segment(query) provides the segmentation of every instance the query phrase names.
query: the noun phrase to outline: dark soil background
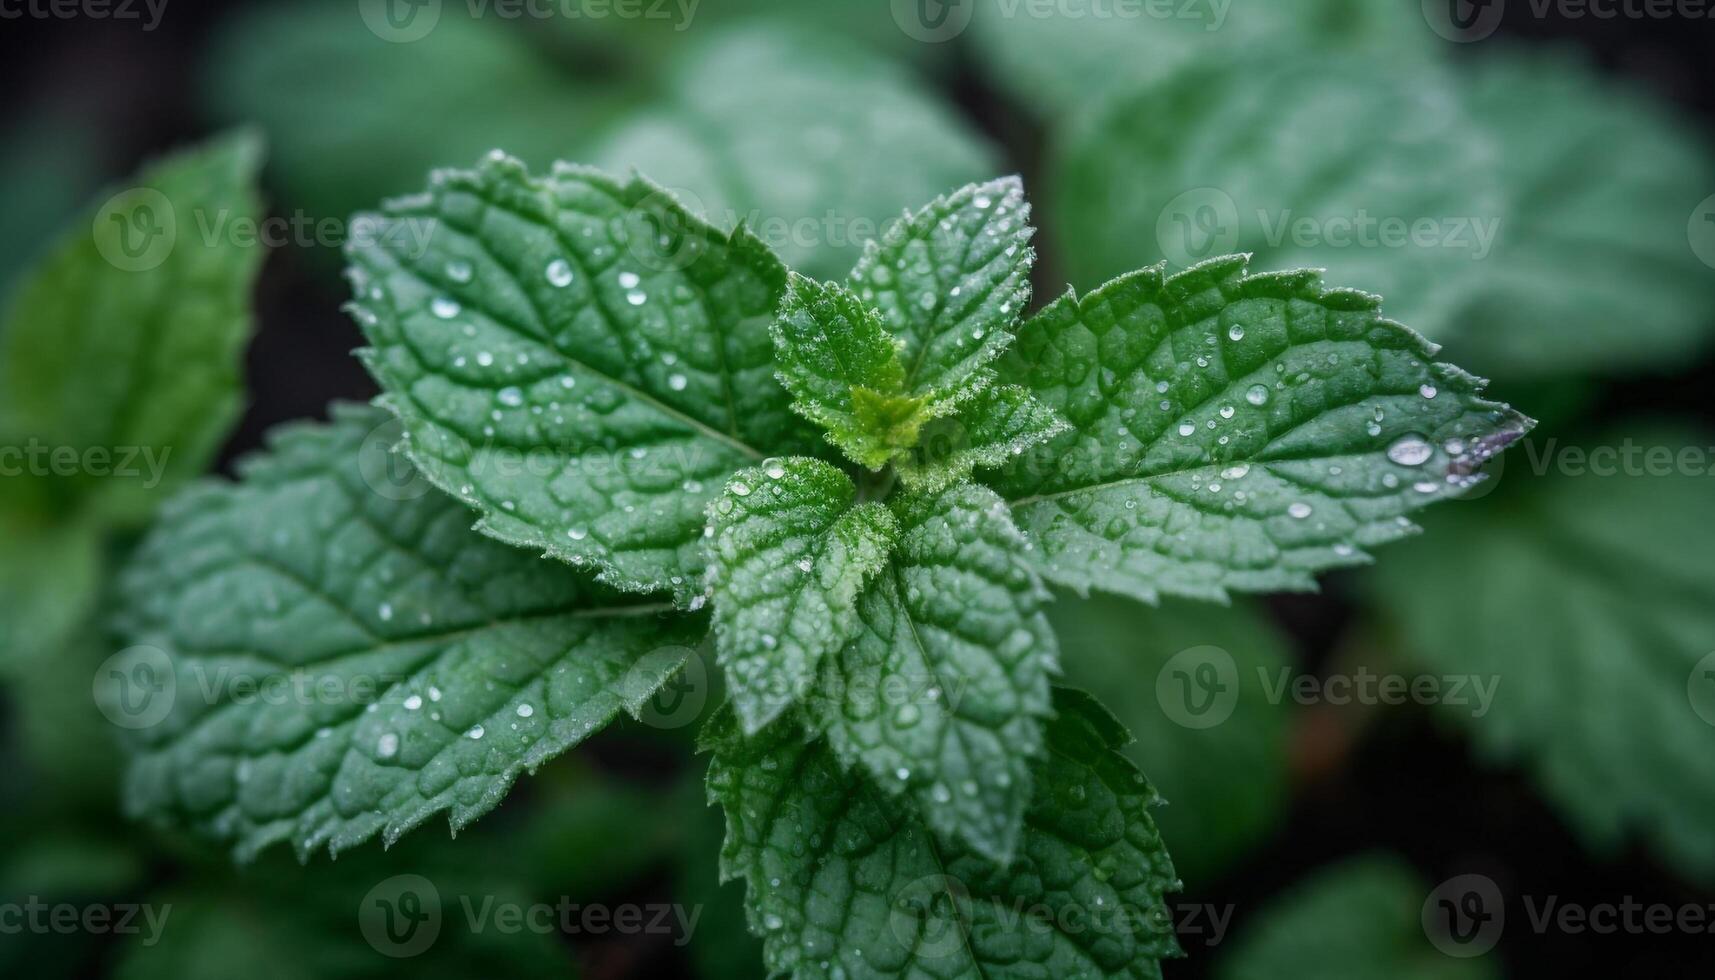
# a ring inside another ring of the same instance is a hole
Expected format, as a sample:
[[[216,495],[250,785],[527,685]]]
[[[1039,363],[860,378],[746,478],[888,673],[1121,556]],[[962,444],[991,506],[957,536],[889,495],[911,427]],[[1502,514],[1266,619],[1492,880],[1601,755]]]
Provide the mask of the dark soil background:
[[[1463,739],[1422,710],[1396,709],[1371,717],[1360,741],[1349,712],[1334,722],[1303,711],[1297,740],[1294,806],[1274,838],[1224,880],[1195,884],[1185,901],[1237,905],[1230,933],[1243,931],[1247,911],[1321,864],[1378,847],[1403,855],[1432,883],[1469,870],[1489,874],[1511,895],[1558,896],[1568,903],[1622,902],[1715,905],[1715,893],[1699,890],[1638,848],[1592,856],[1520,774],[1481,765]],[[117,179],[143,160],[208,133],[195,93],[198,57],[215,24],[242,3],[171,0],[166,16],[151,34],[123,22],[0,19],[0,132],[10,125],[19,105],[43,99],[98,135],[104,179]],[[367,399],[374,385],[349,353],[359,336],[340,308],[343,285],[289,250],[278,250],[267,260],[258,291],[259,331],[248,358],[249,409],[222,462],[258,446],[263,432],[282,421],[323,416],[330,399]],[[1506,17],[1501,32],[1521,40],[1574,39],[1607,70],[1634,79],[1715,130],[1715,19],[1539,19]],[[1528,928],[1524,907],[1514,903],[1500,951],[1507,977],[1715,977],[1715,935],[1538,935]],[[1321,596],[1275,599],[1270,605],[1307,666],[1325,663],[1351,617],[1343,582],[1335,577]],[[1715,370],[1689,363],[1671,383],[1608,387],[1603,409],[1713,417]],[[1008,149],[1029,180],[1042,142],[966,64],[952,71],[952,97]],[[617,940],[579,950],[591,977],[690,975],[681,951]],[[604,766],[658,769],[675,757],[604,743],[594,750]],[[1186,980],[1206,976],[1213,961],[1198,936],[1187,936],[1188,961],[1167,966],[1169,976]],[[670,879],[664,874],[624,900],[668,901]]]

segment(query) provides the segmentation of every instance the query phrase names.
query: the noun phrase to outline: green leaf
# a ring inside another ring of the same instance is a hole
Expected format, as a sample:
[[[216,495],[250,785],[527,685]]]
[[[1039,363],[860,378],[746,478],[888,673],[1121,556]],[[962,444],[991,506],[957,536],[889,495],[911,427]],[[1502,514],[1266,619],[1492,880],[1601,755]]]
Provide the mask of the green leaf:
[[[1049,677],[1058,670],[1057,641],[1042,611],[1049,598],[1023,554],[1027,544],[1011,522],[1004,503],[990,490],[966,484],[935,493],[909,496],[894,504],[902,531],[892,563],[869,587],[858,606],[862,627],[836,658],[829,658],[811,717],[843,762],[861,764],[890,795],[909,793],[932,829],[1004,863],[1013,856],[1032,789],[1032,762],[1043,755],[1042,721],[1050,712]]]
[[[748,878],[747,910],[752,930],[764,938],[767,970],[802,978],[853,975],[876,977],[934,976],[952,978],[1159,977],[1159,960],[1179,954],[1163,899],[1178,886],[1173,867],[1149,814],[1158,797],[1140,772],[1115,751],[1127,740],[1122,728],[1086,695],[1065,691],[1055,698],[1060,717],[1048,728],[1052,759],[1037,766],[1035,794],[1016,863],[997,868],[987,856],[936,839],[910,806],[844,769],[830,749],[782,724],[746,740],[728,718],[718,720],[711,734],[710,797],[725,809],[729,827],[722,855],[724,876]],[[1083,926],[1075,932],[1054,927],[1074,919]],[[1051,913],[1027,927],[1022,919]]]
[[[1002,380],[1021,383],[1071,423],[1073,430],[1020,458],[994,476],[1047,579],[1080,591],[1097,588],[1152,602],[1161,593],[1222,601],[1230,591],[1307,590],[1318,570],[1367,562],[1366,550],[1412,532],[1408,514],[1468,487],[1481,463],[1528,430],[1531,421],[1481,396],[1482,381],[1433,358],[1434,348],[1411,330],[1380,316],[1377,296],[1324,286],[1315,271],[1246,275],[1244,256],[1216,259],[1169,278],[1161,265],[1119,278],[1081,299],[1070,291],[1027,323],[999,368]]]
[[[529,24],[506,18],[467,16],[465,5],[417,6],[405,25],[432,24],[432,30],[403,44],[375,32],[364,17],[388,9],[384,3],[305,2],[234,9],[213,37],[198,89],[214,118],[258,124],[276,149],[269,174],[284,200],[315,218],[339,221],[416,182],[433,167],[473,159],[498,146],[536,166],[584,157],[602,129],[629,104],[628,85],[609,72],[599,81],[564,72],[533,42]]]
[[[259,221],[260,207],[253,185],[261,157],[260,143],[249,134],[235,134],[159,161],[140,172],[125,188],[79,220],[22,283],[0,327],[0,437],[24,452],[45,447],[54,476],[42,479],[50,506],[61,512],[80,510],[101,521],[128,525],[143,521],[174,486],[205,468],[240,412],[240,359],[251,328],[250,292],[265,250],[243,234],[244,223]]]
[[[1008,15],[1004,9],[977,8],[969,26],[975,49],[993,81],[1044,118],[1058,121],[1112,88],[1165,84],[1198,66],[1224,61],[1244,74],[1292,53],[1321,56],[1348,51],[1381,52],[1394,64],[1426,62],[1436,53],[1436,40],[1413,5],[1354,0],[1233,0],[1229,2],[1109,8],[1111,15],[1102,17],[1092,8],[1060,7],[1057,12]]]
[[[1372,579],[1381,611],[1403,631],[1403,647],[1427,670],[1497,684],[1490,710],[1479,719],[1469,706],[1443,705],[1444,716],[1466,728],[1482,753],[1497,763],[1528,766],[1545,794],[1587,841],[1611,854],[1634,835],[1682,872],[1715,881],[1715,842],[1708,832],[1708,815],[1715,806],[1715,781],[1688,775],[1706,772],[1715,723],[1715,663],[1710,654],[1715,618],[1715,529],[1709,522],[1708,434],[1633,422],[1587,438],[1531,440],[1518,464],[1565,471],[1533,479],[1522,466],[1510,467],[1499,493],[1444,509],[1423,540],[1405,548]]]
[[[1332,282],[1358,284],[1385,297],[1393,314],[1437,340],[1474,294],[1494,257],[1495,240],[1509,218],[1493,142],[1472,133],[1474,121],[1463,109],[1452,73],[1347,59],[1296,57],[1235,70],[1219,63],[1187,72],[1167,86],[1118,90],[1068,134],[1052,166],[1057,236],[1074,283],[1095,284],[1163,258],[1179,270],[1208,257],[1251,252],[1257,269],[1326,268]]]
[[[886,506],[873,502],[852,507],[856,487],[842,471],[820,460],[800,459],[771,460],[763,467],[739,471],[710,508],[710,578],[719,660],[731,685],[732,701],[746,732],[756,732],[809,692],[823,658],[839,649],[857,629],[857,603],[865,584],[885,566],[899,528]]]
[[[0,554],[0,671],[17,677],[61,653],[62,645],[93,612],[101,590],[105,562],[97,527],[82,521],[41,525],[0,508],[0,538],[6,542],[4,554]]]
[[[440,172],[425,195],[394,201],[382,215],[365,217],[374,235],[351,249],[358,318],[373,346],[363,354],[409,434],[408,454],[430,480],[478,509],[484,534],[598,570],[601,580],[625,591],[670,590],[687,603],[701,584],[704,509],[729,474],[774,452],[812,454],[817,443],[776,381],[768,326],[785,286],[786,272],[758,239],[743,230],[728,236],[687,215],[666,193],[639,178],[621,183],[589,169],[559,164],[548,177],[530,177],[516,160],[492,155],[476,171]]]
[[[850,278],[864,302],[880,310],[889,328],[901,340],[906,388],[912,393],[961,402],[988,385],[991,377],[982,369],[1011,343],[1015,323],[1028,305],[1031,295],[1029,277],[1036,256],[1029,243],[1034,234],[1020,179],[1011,177],[965,188],[940,198],[890,229],[879,242],[870,242]]]
[[[568,749],[625,710],[632,712],[682,663],[699,637],[696,619],[662,619],[664,609],[585,585],[573,571],[470,533],[466,511],[408,471],[389,480],[387,448],[398,437],[397,425],[375,410],[340,406],[331,426],[298,426],[277,432],[271,455],[247,462],[242,484],[203,484],[181,495],[139,549],[122,581],[124,635],[133,648],[103,676],[108,716],[136,733],[125,795],[130,813],[187,824],[232,844],[241,858],[289,838],[303,857],[325,843],[334,854],[380,833],[390,842],[443,809],[455,831],[494,807],[517,777]]]
[[[842,285],[820,283],[793,273],[773,330],[780,382],[794,395],[793,409],[825,430],[829,441],[842,449],[854,462],[877,471],[893,457],[915,445],[923,422],[936,410],[928,396],[913,397],[903,393],[904,373],[897,344],[877,314]]]
[[[1030,396],[1026,389],[1014,384],[989,387],[963,404],[955,416],[933,420],[925,426],[915,451],[897,462],[898,471],[908,488],[929,493],[966,479],[975,469],[998,467],[1027,450],[1050,440],[1070,427],[1053,410]]]
[[[1085,600],[1063,597],[1049,608],[1049,617],[1062,644],[1068,681],[1086,689],[1106,692],[1107,703],[1136,738],[1125,753],[1148,773],[1168,804],[1156,818],[1165,839],[1172,841],[1176,868],[1192,884],[1206,884],[1248,855],[1286,816],[1289,707],[1269,698],[1269,685],[1293,664],[1285,642],[1260,608],[1245,600],[1226,608],[1174,600],[1150,608],[1118,597],[1095,596]],[[1194,681],[1198,664],[1217,664],[1216,684],[1206,689]]]
[[[1715,316],[1708,263],[1715,263],[1715,225],[1707,216],[1708,175],[1715,166],[1708,142],[1664,104],[1562,52],[1515,51],[1472,60],[1466,101],[1483,137],[1496,142],[1495,170],[1511,200],[1492,258],[1482,264],[1481,291],[1465,309],[1426,330],[1432,338],[1446,343],[1473,366],[1510,377],[1675,368],[1709,343]],[[1637,159],[1650,159],[1649,167],[1632,166]]]
[[[818,32],[759,25],[718,31],[678,58],[668,97],[607,140],[595,159],[617,173],[635,168],[671,188],[693,208],[723,227],[747,226],[764,238],[794,269],[824,281],[845,275],[866,241],[875,238],[907,208],[997,171],[997,152],[950,107],[933,96],[931,85],[891,61],[866,54],[854,45],[829,45]]]
[[[1229,953],[1219,958],[1215,974],[1219,980],[1495,980],[1500,972],[1491,958],[1456,958],[1435,947],[1425,934],[1421,911],[1430,889],[1413,869],[1391,854],[1362,855],[1319,869],[1258,910]]]

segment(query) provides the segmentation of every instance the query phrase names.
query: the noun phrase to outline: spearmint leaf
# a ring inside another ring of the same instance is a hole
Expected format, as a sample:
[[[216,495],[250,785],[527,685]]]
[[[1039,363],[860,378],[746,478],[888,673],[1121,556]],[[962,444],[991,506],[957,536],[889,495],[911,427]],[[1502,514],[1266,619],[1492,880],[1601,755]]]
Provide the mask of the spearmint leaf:
[[[1125,753],[1148,773],[1168,804],[1157,817],[1164,839],[1172,841],[1175,865],[1186,880],[1203,884],[1232,867],[1286,818],[1289,707],[1270,695],[1270,685],[1293,667],[1286,643],[1259,607],[1244,599],[1227,608],[1170,599],[1153,608],[1119,597],[1096,596],[1083,600],[1062,596],[1047,612],[1064,650],[1067,680],[1085,689],[1108,692],[1107,704],[1136,737]],[[1204,663],[1216,665],[1213,685],[1199,684],[1196,671]]]
[[[662,619],[665,609],[584,584],[573,571],[469,532],[467,511],[411,473],[389,480],[387,451],[398,427],[380,411],[339,406],[332,425],[280,429],[269,454],[246,463],[242,484],[200,484],[175,500],[122,577],[122,632],[132,647],[106,678],[105,709],[136,734],[124,796],[130,813],[183,823],[230,843],[241,858],[288,838],[303,858],[323,843],[336,853],[380,833],[390,843],[437,812],[448,809],[455,832],[496,805],[515,779],[578,743],[624,710],[634,713],[699,642],[696,619]]]
[[[1283,55],[1308,51],[1318,55],[1357,50],[1383,53],[1392,64],[1428,61],[1435,52],[1434,37],[1412,5],[1353,0],[1220,0],[1156,8],[1172,15],[1152,14],[1145,8],[1133,8],[1133,16],[1091,16],[1087,10],[1008,15],[1003,8],[977,8],[969,24],[976,51],[995,82],[1043,117],[1054,119],[1087,106],[1093,97],[1115,87],[1165,83],[1198,66],[1225,59],[1249,71]]]
[[[261,215],[254,182],[263,151],[254,136],[240,132],[164,159],[142,170],[127,186],[78,221],[23,281],[0,327],[0,438],[38,443],[52,451],[76,454],[78,475],[52,478],[63,487],[50,494],[57,508],[82,511],[95,520],[128,525],[142,521],[173,486],[203,470],[240,412],[240,359],[251,328],[250,292],[265,249],[231,230]]]
[[[1331,281],[1353,283],[1384,296],[1394,314],[1438,341],[1479,287],[1508,216],[1494,141],[1476,134],[1450,71],[1381,66],[1365,60],[1298,57],[1235,70],[1219,63],[1185,73],[1168,86],[1118,90],[1069,133],[1053,164],[1056,230],[1073,282],[1093,285],[1163,258],[1177,270],[1221,254],[1250,252],[1257,269],[1326,268]]]
[[[727,235],[688,215],[668,194],[640,179],[621,182],[589,169],[559,164],[548,177],[530,177],[516,160],[492,155],[474,171],[440,172],[426,194],[393,202],[383,214],[358,219],[368,232],[350,248],[358,318],[372,344],[364,359],[386,392],[382,400],[407,426],[408,454],[430,480],[478,509],[484,534],[598,570],[600,580],[626,591],[667,590],[688,602],[701,583],[704,510],[729,474],[774,452],[813,454],[816,442],[776,381],[768,326],[785,287],[786,271],[761,242],[744,230]]]
[[[858,607],[861,626],[836,658],[829,658],[811,716],[843,762],[859,762],[891,796],[909,792],[932,828],[999,862],[1012,859],[1030,794],[1032,761],[1043,755],[1042,721],[1050,712],[1049,677],[1058,670],[1056,639],[1042,611],[1049,598],[1022,554],[1027,544],[1012,524],[1004,503],[991,490],[966,484],[935,493],[907,496],[894,505],[902,532],[891,564],[867,589]]]
[[[782,459],[736,473],[710,508],[710,577],[719,660],[731,684],[733,704],[747,733],[761,729],[808,692],[822,660],[844,644],[857,628],[857,602],[866,582],[884,567],[899,530],[893,514],[875,501],[852,507],[856,491],[849,477],[828,463],[809,459]]]
[[[1481,264],[1480,291],[1467,308],[1427,331],[1431,338],[1448,344],[1475,367],[1511,377],[1675,367],[1709,342],[1715,310],[1706,262],[1715,262],[1715,227],[1703,202],[1715,162],[1708,143],[1666,107],[1562,52],[1515,52],[1473,60],[1467,73],[1469,109],[1483,136],[1496,142],[1495,170],[1513,203],[1499,229],[1493,256]],[[1632,166],[1638,158],[1651,160],[1649,167]]]
[[[1052,758],[1037,765],[1035,794],[1015,862],[998,868],[987,856],[936,838],[907,803],[878,789],[863,775],[846,771],[829,747],[782,724],[746,740],[728,716],[717,720],[711,734],[710,796],[727,814],[728,832],[722,855],[723,876],[748,879],[746,906],[752,930],[764,938],[767,970],[806,979],[837,976],[979,978],[1005,980],[1051,976],[1157,979],[1160,959],[1179,955],[1164,899],[1177,885],[1174,869],[1150,816],[1159,799],[1142,774],[1116,752],[1128,739],[1121,727],[1085,694],[1061,690],[1055,699],[1059,716],[1047,729]],[[1064,932],[1052,925],[1076,920],[1085,928]],[[1053,914],[1024,923],[1033,908],[1045,908]]]
[[[1029,243],[1034,234],[1020,179],[1013,177],[971,186],[939,199],[888,230],[882,240],[868,244],[850,279],[864,302],[880,310],[889,328],[901,340],[906,386],[911,393],[961,401],[987,386],[991,377],[982,369],[1011,343],[1013,326],[1031,300],[1029,276],[1036,256]]]
[[[1494,980],[1500,975],[1492,957],[1456,958],[1434,946],[1424,932],[1421,909],[1431,889],[1411,867],[1390,854],[1369,854],[1320,869],[1257,911],[1257,918],[1236,941],[1230,953],[1219,959],[1215,973],[1219,980],[1274,980],[1315,977],[1330,980]]]
[[[25,674],[61,652],[61,645],[95,609],[103,579],[104,557],[99,529],[86,521],[41,525],[0,508],[0,540],[5,540],[5,553],[0,556],[0,673]]]
[[[1554,439],[1526,444],[1532,466],[1587,466],[1586,471],[1531,478],[1523,467],[1510,468],[1497,494],[1444,509],[1423,539],[1408,545],[1370,581],[1383,614],[1403,631],[1403,647],[1427,670],[1496,686],[1482,717],[1469,705],[1442,705],[1443,716],[1465,727],[1482,753],[1500,764],[1528,766],[1545,794],[1590,844],[1611,852],[1635,835],[1684,873],[1715,881],[1715,842],[1708,832],[1708,815],[1715,806],[1715,783],[1686,774],[1706,771],[1715,723],[1715,586],[1715,528],[1708,520],[1707,434],[1633,423],[1559,449]],[[1600,701],[1605,723],[1591,724],[1588,705]]]
[[[963,480],[979,467],[996,467],[1067,430],[1070,426],[1051,409],[1030,396],[1025,389],[1015,384],[989,387],[963,404],[955,416],[934,420],[924,427],[916,451],[899,460],[896,467],[908,488],[929,493]]]
[[[820,283],[793,273],[773,329],[780,382],[794,395],[793,409],[825,430],[829,441],[842,449],[855,463],[879,471],[892,457],[916,444],[921,426],[935,409],[927,396],[912,397],[903,392],[904,372],[897,345],[878,315],[842,285]]]
[[[1531,420],[1482,397],[1482,381],[1433,358],[1435,349],[1416,333],[1379,315],[1380,298],[1352,290],[1327,288],[1315,271],[1247,275],[1244,256],[1209,261],[1170,278],[1161,265],[1123,276],[1081,298],[1070,291],[1026,323],[998,370],[1003,380],[1021,383],[1070,422],[1072,430],[1020,458],[994,476],[1047,579],[1083,592],[1095,588],[1153,602],[1160,593],[1224,601],[1230,590],[1311,590],[1316,571],[1369,561],[1366,550],[1413,532],[1408,514],[1467,488],[1482,463],[1528,430]]]
[[[818,32],[761,25],[718,31],[678,59],[669,94],[654,111],[641,114],[604,144],[595,159],[617,173],[637,169],[672,189],[696,211],[723,227],[748,226],[762,236],[793,269],[826,281],[847,274],[865,242],[876,237],[907,208],[997,171],[998,152],[950,107],[932,95],[933,86],[888,59],[871,56],[852,45],[830,46]]]

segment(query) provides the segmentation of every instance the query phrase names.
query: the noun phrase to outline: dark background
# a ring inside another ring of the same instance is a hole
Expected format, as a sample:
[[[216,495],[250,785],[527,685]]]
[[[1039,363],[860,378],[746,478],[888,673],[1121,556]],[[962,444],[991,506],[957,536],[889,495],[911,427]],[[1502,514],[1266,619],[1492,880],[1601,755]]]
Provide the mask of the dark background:
[[[1518,773],[1478,763],[1461,735],[1409,706],[1357,718],[1300,711],[1294,736],[1294,805],[1271,841],[1222,881],[1194,883],[1185,901],[1237,904],[1230,934],[1243,931],[1247,911],[1320,865],[1379,846],[1403,855],[1432,883],[1469,870],[1489,874],[1507,894],[1558,895],[1566,902],[1715,903],[1715,892],[1701,891],[1639,848],[1593,856]],[[103,182],[121,179],[141,162],[210,133],[196,94],[198,57],[218,22],[246,3],[171,1],[157,30],[144,34],[135,23],[28,19],[0,21],[0,133],[12,133],[23,106],[44,107],[87,128],[97,157],[91,170]],[[259,446],[262,433],[282,421],[322,417],[330,399],[367,399],[375,386],[349,354],[360,338],[340,308],[344,284],[303,254],[283,248],[267,259],[257,292],[258,331],[247,358],[249,409],[221,463]],[[1608,71],[1630,77],[1715,131],[1715,20],[1506,18],[1502,37],[1576,40]],[[1497,951],[1508,977],[1626,976],[1630,977],[1715,976],[1715,935],[1538,935],[1528,928],[1510,927]],[[1031,182],[1043,142],[957,52],[930,67],[938,82],[999,143]],[[1351,616],[1345,581],[1335,576],[1322,595],[1271,599],[1270,607],[1310,670],[1325,662]],[[1685,365],[1670,383],[1609,385],[1598,411],[1661,412],[1715,419],[1710,391],[1715,375],[1705,363]],[[589,976],[669,976],[688,971],[682,954],[667,946],[579,951]],[[592,751],[601,764],[634,772],[672,766],[674,756],[602,741]],[[1168,976],[1188,979],[1208,975],[1213,958],[1188,936],[1189,960],[1167,965]],[[668,900],[670,881],[660,874],[622,901]],[[1509,904],[1509,920],[1524,924],[1524,908]],[[1061,284],[1043,281],[1038,295],[1054,295]],[[0,213],[0,235],[11,236],[9,216]]]

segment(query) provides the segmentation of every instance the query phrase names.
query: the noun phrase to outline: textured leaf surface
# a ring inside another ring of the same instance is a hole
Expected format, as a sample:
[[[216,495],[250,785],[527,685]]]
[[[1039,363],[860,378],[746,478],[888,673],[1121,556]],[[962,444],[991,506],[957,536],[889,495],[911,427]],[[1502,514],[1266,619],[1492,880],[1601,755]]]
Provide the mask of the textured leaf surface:
[[[1125,753],[1147,772],[1168,804],[1156,817],[1182,876],[1195,886],[1209,882],[1236,863],[1285,818],[1289,706],[1269,700],[1267,685],[1292,664],[1284,641],[1260,609],[1242,600],[1227,608],[1176,600],[1151,608],[1117,597],[1095,596],[1085,600],[1064,596],[1050,607],[1049,616],[1061,642],[1068,681],[1088,690],[1104,691],[1105,701],[1136,738]],[[1182,664],[1216,663],[1216,686],[1206,689],[1196,683],[1195,674]],[[1176,665],[1173,658],[1183,651],[1196,651]]]
[[[839,650],[858,627],[858,599],[866,582],[884,567],[899,528],[891,512],[878,502],[852,507],[855,489],[849,477],[828,463],[802,458],[770,461],[762,467],[739,471],[710,508],[710,574],[719,660],[730,684],[733,703],[745,729],[753,733],[809,693],[823,657]]]
[[[1012,525],[1004,504],[992,491],[966,484],[931,494],[907,497],[895,505],[902,533],[892,562],[864,594],[859,606],[860,628],[836,658],[830,658],[812,716],[842,760],[862,765],[889,794],[909,793],[933,829],[1001,862],[1011,859],[1031,792],[1032,761],[1043,754],[1042,723],[1050,711],[1049,677],[1058,671],[1057,641],[1042,611],[1049,598],[1023,555],[1025,540]]]
[[[924,427],[916,451],[898,460],[896,465],[907,487],[928,493],[965,479],[978,467],[998,467],[1028,449],[1042,444],[1070,428],[1054,411],[1032,397],[1025,388],[1015,385],[998,385],[987,388],[963,404],[955,416],[934,420]]]
[[[930,94],[930,84],[893,64],[849,46],[830,46],[813,32],[758,26],[712,33],[699,47],[679,57],[668,97],[652,111],[639,116],[605,142],[596,159],[618,173],[634,168],[670,187],[722,228],[744,223],[760,234],[794,269],[822,280],[843,277],[860,255],[860,249],[906,209],[996,172],[997,153],[968,124]]]
[[[1029,243],[1034,233],[1021,181],[1014,177],[966,187],[935,201],[891,228],[879,242],[870,242],[852,275],[852,283],[864,302],[880,310],[891,332],[901,340],[906,386],[911,393],[961,401],[987,386],[989,378],[982,368],[1000,354],[1011,340],[1013,327],[1031,299],[1029,276],[1036,256]]]
[[[1500,976],[1493,958],[1455,958],[1434,947],[1425,935],[1420,913],[1431,888],[1412,868],[1390,855],[1375,854],[1355,858],[1319,870],[1256,912],[1257,920],[1246,925],[1229,953],[1220,958],[1214,974],[1221,980],[1489,980]]]
[[[1704,777],[1715,740],[1715,594],[1715,529],[1708,520],[1707,436],[1633,424],[1578,442],[1533,439],[1510,464],[1499,494],[1446,508],[1423,537],[1376,571],[1374,595],[1404,632],[1407,650],[1430,671],[1499,679],[1491,710],[1482,719],[1448,706],[1447,718],[1467,725],[1476,744],[1498,762],[1527,765],[1569,822],[1594,844],[1610,849],[1636,834],[1684,872],[1715,880],[1715,842],[1708,833],[1708,815],[1715,806],[1715,783]],[[1576,445],[1597,469],[1615,465],[1628,444],[1637,454],[1626,472],[1530,477],[1524,465],[1540,458],[1582,467],[1584,463],[1563,452]],[[1690,446],[1689,467],[1673,463]]]
[[[1715,227],[1704,205],[1715,160],[1706,141],[1664,107],[1563,53],[1514,53],[1475,60],[1470,67],[1469,110],[1485,137],[1498,143],[1497,173],[1511,202],[1492,257],[1482,264],[1482,290],[1467,309],[1425,330],[1472,366],[1504,377],[1679,367],[1689,352],[1707,345],[1715,319],[1715,295],[1706,261],[1715,261]]]
[[[904,371],[896,342],[879,315],[841,285],[821,283],[794,274],[773,328],[780,380],[794,396],[794,409],[826,430],[828,440],[841,448],[855,462],[872,469],[881,469],[891,457],[915,445],[922,425],[935,409],[928,397],[911,397],[904,392]]]
[[[1509,217],[1498,173],[1498,148],[1463,109],[1453,73],[1328,58],[1292,58],[1235,71],[1217,64],[1186,73],[1168,86],[1118,90],[1069,133],[1053,163],[1056,231],[1073,282],[1090,286],[1164,258],[1176,269],[1225,253],[1250,252],[1257,270],[1325,268],[1332,282],[1355,284],[1385,297],[1391,313],[1438,341],[1477,290],[1488,267],[1502,261],[1493,248]]]
[[[1009,15],[1005,7],[976,6],[969,28],[977,51],[994,82],[1045,117],[1057,121],[1111,88],[1165,83],[1200,65],[1226,60],[1249,71],[1287,53],[1383,52],[1392,63],[1425,61],[1437,40],[1412,4],[1375,3],[1370,0],[1233,0],[1221,3],[1097,7],[1060,4],[1052,10]]]
[[[1063,691],[1055,700],[1060,716],[1049,728],[1050,759],[1037,767],[1037,788],[1016,862],[999,869],[987,857],[938,839],[904,803],[843,768],[823,741],[807,741],[784,724],[746,741],[730,721],[718,722],[712,737],[711,796],[728,814],[723,872],[748,879],[749,924],[764,939],[767,968],[799,978],[836,976],[982,978],[997,980],[1051,976],[1159,978],[1159,960],[1178,953],[1163,899],[1177,885],[1173,867],[1149,814],[1157,796],[1139,771],[1115,751],[1127,740],[1122,728],[1086,695]],[[1052,922],[1020,922],[1038,904],[1055,913]],[[1051,923],[1075,920],[1087,927],[1062,931]]]
[[[859,630],[827,667],[813,716],[841,759],[863,765],[889,793],[909,793],[936,833],[956,837],[1001,863],[1011,859],[1031,792],[1031,762],[1043,752],[1043,719],[1050,714],[1050,676],[1058,672],[1058,646],[1042,610],[1049,600],[1022,553],[1027,545],[994,492],[968,484],[899,501],[900,540],[892,562],[859,601]]]
[[[785,285],[785,270],[758,240],[743,231],[729,237],[686,215],[666,194],[637,178],[622,184],[591,170],[561,165],[547,178],[531,178],[517,161],[492,156],[475,171],[441,173],[427,194],[395,202],[373,221],[373,242],[351,248],[358,317],[374,347],[365,358],[386,392],[383,402],[406,422],[411,457],[435,484],[464,499],[482,514],[481,530],[501,540],[599,569],[601,580],[625,590],[672,590],[684,600],[699,586],[704,509],[729,474],[767,454],[813,448],[816,440],[790,411],[786,392],[776,383],[768,325]]]
[[[661,619],[660,610],[586,585],[571,570],[473,534],[464,508],[417,480],[381,482],[395,425],[375,410],[340,407],[333,426],[282,429],[270,454],[247,463],[241,485],[202,484],[180,497],[136,554],[124,579],[124,632],[129,643],[159,652],[120,664],[119,678],[108,678],[107,703],[138,728],[124,796],[132,813],[186,823],[232,843],[241,857],[288,838],[303,856],[324,843],[335,853],[381,832],[389,842],[443,809],[456,830],[494,807],[517,777],[576,744],[624,710],[635,711],[698,641],[696,620]],[[152,697],[166,697],[165,712],[125,682],[144,682],[143,665],[156,665]]]
[[[1245,258],[1229,256],[1167,278],[1161,266],[1126,275],[1081,298],[1069,292],[1026,323],[1000,367],[1002,380],[1021,383],[1073,425],[1072,430],[1015,461],[995,477],[1049,579],[1081,591],[1097,588],[1152,601],[1159,593],[1220,600],[1230,591],[1312,589],[1317,570],[1368,561],[1365,550],[1413,531],[1407,514],[1463,490],[1480,464],[1526,431],[1530,421],[1481,395],[1482,382],[1433,358],[1434,348],[1410,330],[1381,317],[1376,296],[1325,287],[1315,272],[1245,275]]]
[[[75,473],[56,477],[50,505],[60,509],[81,508],[98,518],[123,523],[143,521],[174,485],[203,470],[240,410],[239,361],[251,327],[250,292],[265,249],[234,232],[235,224],[260,218],[254,183],[262,152],[256,138],[240,133],[162,160],[144,169],[100,209],[86,213],[21,283],[0,329],[0,438],[20,448],[35,444],[76,456]]]

